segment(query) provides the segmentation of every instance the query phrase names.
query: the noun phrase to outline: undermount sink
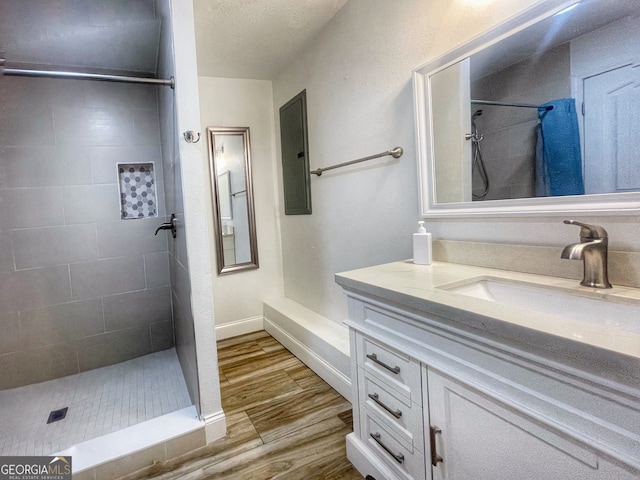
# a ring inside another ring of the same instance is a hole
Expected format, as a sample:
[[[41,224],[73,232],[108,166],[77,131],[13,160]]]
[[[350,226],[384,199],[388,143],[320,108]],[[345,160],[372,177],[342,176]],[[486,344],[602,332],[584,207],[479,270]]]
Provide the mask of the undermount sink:
[[[636,301],[627,299],[623,300],[600,291],[573,290],[561,287],[549,286],[485,276],[451,284],[443,285],[437,288],[454,293],[518,308],[552,315],[573,320],[618,328],[628,331],[640,332],[640,299]]]

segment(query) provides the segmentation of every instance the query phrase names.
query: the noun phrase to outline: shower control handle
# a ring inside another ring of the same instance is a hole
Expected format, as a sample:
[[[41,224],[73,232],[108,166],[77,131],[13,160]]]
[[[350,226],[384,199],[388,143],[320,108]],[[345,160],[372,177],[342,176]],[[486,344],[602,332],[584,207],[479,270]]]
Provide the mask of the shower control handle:
[[[483,135],[480,135],[476,133],[468,133],[464,135],[465,140],[470,140],[473,142],[478,143],[482,141],[484,137]]]
[[[176,219],[175,214],[171,214],[171,218],[170,222],[166,222],[160,225],[156,230],[154,235],[157,235],[160,230],[171,230],[172,236],[174,238],[176,238]]]

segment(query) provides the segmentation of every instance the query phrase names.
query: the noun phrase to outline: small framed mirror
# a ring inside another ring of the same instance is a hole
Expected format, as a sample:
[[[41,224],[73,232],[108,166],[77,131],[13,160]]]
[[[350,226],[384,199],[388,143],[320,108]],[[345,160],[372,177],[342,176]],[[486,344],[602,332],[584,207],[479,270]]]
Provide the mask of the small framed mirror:
[[[216,246],[218,274],[221,275],[259,267],[255,223],[255,214],[252,185],[249,127],[208,127],[207,130],[214,219],[214,234],[216,238]]]

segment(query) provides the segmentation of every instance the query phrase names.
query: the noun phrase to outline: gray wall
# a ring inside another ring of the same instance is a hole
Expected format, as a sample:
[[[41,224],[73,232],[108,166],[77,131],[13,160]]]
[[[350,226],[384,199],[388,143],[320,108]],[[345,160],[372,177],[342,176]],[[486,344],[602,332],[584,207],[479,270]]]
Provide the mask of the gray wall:
[[[184,212],[182,172],[181,158],[179,152],[175,105],[175,90],[167,88],[159,90],[160,126],[163,164],[166,180],[164,181],[167,214],[175,213],[177,220],[177,236],[175,240],[168,234],[169,243],[168,248],[176,348],[191,400],[200,412],[200,397],[197,366],[194,323],[191,302],[191,290],[184,223]],[[157,0],[156,5],[157,14],[163,21],[159,52],[158,77],[169,78],[174,75],[173,43],[170,22],[170,9],[168,0]]]
[[[166,233],[154,237],[154,230],[164,219],[163,181],[156,86],[4,76],[0,82],[0,347],[0,389],[9,388],[41,381],[111,364],[172,347],[174,343]],[[117,183],[116,162],[154,162],[160,218],[120,221],[119,191]]]

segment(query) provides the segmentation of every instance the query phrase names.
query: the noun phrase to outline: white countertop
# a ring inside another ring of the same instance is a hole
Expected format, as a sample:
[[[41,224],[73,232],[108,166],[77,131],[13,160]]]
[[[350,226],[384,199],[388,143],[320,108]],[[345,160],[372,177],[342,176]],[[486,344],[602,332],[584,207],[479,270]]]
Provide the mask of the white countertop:
[[[462,312],[474,314],[473,318],[483,317],[495,320],[506,328],[519,327],[640,359],[640,289],[615,286],[611,289],[596,289],[581,286],[577,280],[440,262],[435,262],[431,265],[415,265],[409,260],[370,267],[336,274],[336,282],[347,290],[354,290],[413,309],[454,319]],[[638,307],[637,327],[623,329],[607,324],[604,318],[602,324],[569,319],[529,309],[514,307],[437,288],[444,285],[478,277],[490,277],[534,284],[547,288],[551,286],[596,298],[601,296]],[[473,325],[477,328],[486,328],[482,325]]]

